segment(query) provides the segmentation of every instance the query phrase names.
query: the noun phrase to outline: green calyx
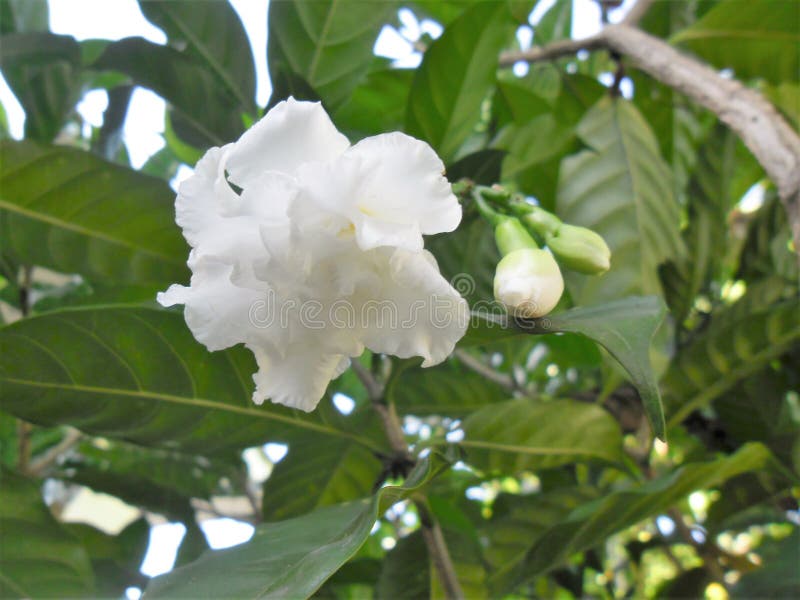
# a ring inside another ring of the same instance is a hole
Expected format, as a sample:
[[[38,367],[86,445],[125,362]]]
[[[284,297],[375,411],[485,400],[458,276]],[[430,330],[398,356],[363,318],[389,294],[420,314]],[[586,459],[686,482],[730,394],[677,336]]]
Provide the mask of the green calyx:
[[[503,257],[516,250],[523,249],[538,249],[538,245],[522,223],[516,217],[504,216],[495,226],[495,238],[497,246]]]

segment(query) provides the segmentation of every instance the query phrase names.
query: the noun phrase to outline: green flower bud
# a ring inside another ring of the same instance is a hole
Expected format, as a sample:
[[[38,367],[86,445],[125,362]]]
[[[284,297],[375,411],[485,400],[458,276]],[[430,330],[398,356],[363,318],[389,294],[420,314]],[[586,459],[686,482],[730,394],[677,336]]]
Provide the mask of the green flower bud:
[[[582,227],[564,224],[556,235],[545,235],[545,242],[555,255],[563,266],[574,271],[586,274],[602,274],[610,268],[610,250],[601,236],[589,229]]]
[[[549,251],[533,248],[520,248],[509,253],[498,263],[494,280],[494,294],[497,301],[504,305],[511,315],[526,318],[535,318],[548,314],[557,304],[564,290],[564,282],[558,265]]]

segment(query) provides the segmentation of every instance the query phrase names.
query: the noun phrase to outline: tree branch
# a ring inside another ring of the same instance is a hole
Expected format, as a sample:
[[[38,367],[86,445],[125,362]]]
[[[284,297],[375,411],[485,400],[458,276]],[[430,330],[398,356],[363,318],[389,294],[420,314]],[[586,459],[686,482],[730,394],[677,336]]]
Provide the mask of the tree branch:
[[[512,377],[503,373],[497,371],[462,349],[455,349],[454,356],[465,366],[485,378],[499,385],[510,392],[514,392],[517,387]]]
[[[800,138],[771,104],[757,92],[744,86],[738,81],[726,78],[710,67],[678,51],[663,41],[628,25],[622,24],[608,27],[595,36],[584,40],[558,42],[523,52],[505,53],[500,57],[500,65],[507,66],[521,60],[529,62],[552,59],[573,53],[579,50],[604,48],[628,57],[642,70],[658,81],[685,95],[712,112],[738,135],[760,163],[777,188],[791,227],[795,249],[800,258]]]
[[[44,475],[48,468],[56,462],[61,455],[71,449],[82,438],[82,433],[75,429],[70,428],[64,437],[59,443],[47,450],[41,457],[36,460],[31,462],[27,470],[28,474],[35,476],[40,476]]]

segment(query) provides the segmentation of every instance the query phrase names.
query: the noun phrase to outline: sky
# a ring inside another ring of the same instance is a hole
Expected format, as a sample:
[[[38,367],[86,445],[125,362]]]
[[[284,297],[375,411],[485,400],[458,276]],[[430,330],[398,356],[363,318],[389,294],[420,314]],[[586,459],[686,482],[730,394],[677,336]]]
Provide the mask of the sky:
[[[49,0],[51,31],[81,40],[96,38],[115,40],[131,36],[141,36],[159,45],[166,42],[166,35],[144,18],[136,0]],[[165,101],[146,89],[136,88],[131,101],[124,130],[124,138],[133,167],[138,168],[163,145]],[[436,39],[443,29],[436,23],[428,20],[418,22],[410,11],[401,8],[399,15],[401,26],[398,30],[386,26],[375,44],[375,53],[393,59],[399,67],[413,67],[420,63],[421,55],[413,50],[412,42],[425,33]],[[267,104],[271,91],[266,61],[267,19],[267,0],[229,0],[243,22],[251,43],[257,72],[257,102],[262,107]],[[170,571],[185,528],[180,523],[162,523],[151,528],[150,544],[141,568],[143,573],[151,576]],[[224,548],[246,541],[254,533],[251,525],[229,519],[210,519],[201,525],[212,548]],[[586,37],[597,32],[600,25],[600,12],[595,0],[574,0],[573,37]],[[6,109],[11,136],[19,140],[23,135],[24,112],[4,80],[0,76],[0,101]],[[86,122],[96,127],[101,126],[108,99],[105,91],[94,90],[86,94],[79,105],[78,110]],[[556,0],[540,0],[529,20],[534,25]],[[276,462],[286,454],[285,446],[269,444],[264,449],[272,462]],[[533,35],[531,27],[521,27],[516,34],[522,48],[530,47]],[[625,0],[622,7],[612,13],[611,20],[616,22],[624,16],[635,0]],[[352,401],[345,397],[335,398],[338,408],[345,413],[352,409]],[[173,187],[193,172],[189,167],[182,167],[172,183]],[[261,468],[244,454],[253,475],[263,478],[267,475],[253,472]],[[135,600],[142,594],[137,588],[129,588],[127,595],[131,600]],[[527,64],[517,64],[514,72],[521,77],[527,70]],[[78,518],[85,518],[77,508]]]

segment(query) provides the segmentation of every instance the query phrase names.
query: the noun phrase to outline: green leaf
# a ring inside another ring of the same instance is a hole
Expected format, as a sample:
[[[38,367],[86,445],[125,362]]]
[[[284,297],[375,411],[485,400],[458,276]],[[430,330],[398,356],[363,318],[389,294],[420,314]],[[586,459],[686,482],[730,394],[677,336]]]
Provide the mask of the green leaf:
[[[139,569],[149,544],[150,528],[143,516],[126,527],[117,535],[110,535],[88,525],[75,523],[66,525],[66,529],[79,540],[89,555],[95,576],[95,597],[116,598],[124,596],[126,588],[133,586],[144,587],[147,577],[140,573]]]
[[[493,281],[496,266],[500,258],[494,239],[493,229],[483,218],[465,219],[455,232],[431,236],[426,242],[426,247],[436,258],[442,274],[475,309],[493,300]]]
[[[523,333],[542,334],[563,332],[576,333],[592,339],[604,347],[624,368],[639,392],[647,415],[656,436],[662,439],[665,433],[663,412],[659,390],[649,359],[650,344],[664,317],[665,311],[664,303],[658,297],[633,297],[601,305],[572,309],[568,311],[529,321],[513,320],[479,313],[472,318],[465,344],[482,344],[515,336]]]
[[[68,533],[52,516],[43,501],[37,484],[15,473],[2,469],[0,473],[0,528],[3,538],[0,548],[0,594],[5,598],[89,597],[93,595],[94,586],[92,571],[88,556],[78,540]]]
[[[452,362],[448,362],[431,368],[412,367],[402,370],[397,376],[393,376],[387,384],[386,393],[387,399],[394,403],[403,414],[411,414],[420,416],[439,415],[458,417],[466,415],[474,411],[507,398],[508,393],[496,384],[470,370],[458,366]]]
[[[485,553],[486,559],[491,566],[491,578],[492,590],[495,596],[511,592],[515,586],[525,575],[521,570],[525,556],[535,540],[542,536],[553,524],[563,521],[574,510],[597,497],[597,493],[593,488],[587,487],[566,487],[531,495],[519,496],[504,494],[498,496],[492,506],[492,518],[481,527],[481,534],[489,540]]]
[[[598,406],[567,400],[540,402],[524,397],[485,407],[468,416],[463,422],[464,440],[459,444],[468,450],[468,463],[486,472],[513,475],[528,470],[544,469],[589,459],[619,464],[622,460],[622,437],[620,429],[611,415]]]
[[[800,84],[787,82],[784,82],[776,86],[766,86],[764,93],[772,102],[777,108],[781,110],[789,122],[796,130],[800,128]]]
[[[219,83],[211,71],[184,54],[170,47],[154,44],[142,38],[127,38],[108,44],[103,54],[91,65],[94,69],[118,71],[131,77],[134,83],[150,89],[164,98],[176,109],[191,128],[195,138],[191,140],[184,136],[184,140],[198,147],[203,148],[214,145],[220,146],[237,139],[244,129],[240,104]]]
[[[590,148],[564,160],[561,167],[558,195],[558,214],[566,222],[591,228],[604,237],[612,252],[611,269],[601,277],[566,277],[569,288],[576,303],[580,305],[591,304],[635,294],[661,294],[661,288],[658,277],[658,266],[670,258],[682,255],[684,250],[679,233],[679,209],[674,194],[669,169],[661,157],[655,137],[631,102],[604,98],[593,107],[578,126],[578,135]]]
[[[354,90],[348,101],[340,106],[333,115],[334,123],[352,140],[396,130],[402,130],[407,100],[414,72],[407,69],[383,69],[369,73],[365,81]]]
[[[295,598],[308,597],[353,556],[368,537],[375,521],[389,507],[423,486],[449,466],[448,461],[441,455],[433,453],[417,465],[402,486],[383,487],[373,498],[323,508],[294,519],[260,525],[249,542],[230,549],[207,553],[195,562],[153,580],[146,590],[149,598],[173,598],[177,597],[216,598],[222,597]]]
[[[65,147],[44,146],[29,142],[1,141],[0,146],[0,252],[22,263],[39,265],[68,273],[79,273],[89,278],[106,278],[111,281],[138,283],[163,283],[185,280],[189,275],[185,265],[186,247],[174,223],[172,201],[175,195],[165,182],[106,162],[84,151]]]
[[[775,460],[761,444],[748,444],[733,455],[702,463],[689,463],[669,474],[625,490],[619,490],[577,508],[565,519],[552,525],[541,536],[534,540],[520,571],[526,579],[542,573],[566,561],[572,554],[594,547],[611,535],[643,520],[662,513],[693,491],[714,488],[730,478],[746,472],[770,468]]]
[[[207,2],[199,11],[197,5],[189,0],[165,1],[146,0],[138,3],[145,16],[167,33],[170,45],[179,49],[210,72],[220,87],[236,100],[241,110],[252,114],[256,112],[255,97],[256,80],[254,60],[246,32],[239,17],[228,1]]]
[[[380,452],[383,444],[343,429],[340,414],[326,402],[311,415],[269,403],[259,407],[251,402],[255,364],[252,354],[242,347],[211,353],[194,340],[180,313],[143,308],[91,307],[50,313],[22,320],[0,329],[0,398],[5,411],[36,424],[50,425],[67,423],[92,434],[129,441],[146,446],[178,449],[188,454],[220,455],[270,441],[291,442],[293,436],[308,430],[329,439],[348,438]]]
[[[0,33],[42,31],[47,31],[49,24],[49,13],[47,0],[0,0]]]
[[[537,25],[534,26],[534,43],[540,47],[548,43],[570,37],[572,24],[572,0],[557,0],[553,5],[541,18]]]
[[[731,597],[745,600],[755,598],[791,598],[795,597],[800,586],[800,573],[797,568],[798,547],[800,547],[800,530],[795,527],[788,536],[778,541],[766,539],[756,549],[763,562],[763,566],[742,576],[732,590]]]
[[[281,520],[301,515],[319,508],[367,496],[377,482],[382,467],[381,463],[371,451],[347,439],[331,441],[314,433],[298,439],[290,445],[288,455],[276,465],[263,487],[262,511],[264,520],[269,521]]]
[[[736,303],[726,310],[720,311],[709,327],[692,339],[691,343],[683,348],[671,365],[663,380],[663,385],[670,426],[677,425],[693,411],[703,407],[744,379],[759,371],[771,361],[791,348],[800,338],[800,298],[794,298],[773,304],[764,301],[774,296],[775,290],[757,288],[747,293]]]
[[[447,167],[447,177],[454,182],[464,178],[470,179],[476,184],[490,186],[500,181],[502,162],[505,155],[505,151],[494,149],[487,149],[477,151],[462,158]]]
[[[120,498],[128,504],[165,516],[169,519],[189,523],[194,521],[194,511],[190,502],[191,498],[210,499],[213,494],[233,493],[235,484],[242,478],[244,465],[236,465],[236,459],[224,460],[156,448],[145,448],[107,440],[102,449],[90,443],[81,443],[77,454],[68,458],[53,476],[74,483]],[[232,483],[222,486],[223,478]]]
[[[26,33],[8,33],[0,36],[0,45],[4,49],[0,55],[0,67],[6,80],[25,111],[25,137],[45,142],[51,142],[61,130],[80,96],[82,86],[78,76],[80,69],[80,47],[72,36],[55,35],[47,32],[30,32]]]
[[[697,162],[689,182],[688,195],[688,209],[689,223],[682,233],[689,251],[684,257],[676,257],[666,269],[665,293],[673,315],[679,322],[683,320],[694,304],[696,296],[718,277],[726,258],[725,249],[729,246],[727,217],[731,208],[753,184],[763,177],[763,170],[737,137],[725,127],[717,125],[697,152]]]
[[[406,129],[409,134],[429,142],[447,162],[452,159],[463,142],[469,137],[480,117],[481,105],[493,87],[499,54],[509,37],[512,21],[505,2],[476,4],[468,9],[446,29],[442,36],[431,44],[414,76],[406,119]]]
[[[800,20],[800,6],[795,2],[764,0],[752,0],[745,2],[738,0],[723,0],[691,26],[680,31],[672,37],[671,42],[683,45],[718,68],[732,68],[739,79],[764,78],[774,83],[786,80],[797,81],[800,73],[800,30],[797,25]]]
[[[365,2],[358,0],[329,0],[310,2],[299,0],[288,0],[269,4],[268,61],[269,71],[273,78],[284,71],[300,76],[315,90],[330,109],[335,109],[345,103],[367,72],[374,59],[372,49],[382,26],[387,23],[396,7],[395,2]]]
[[[542,90],[543,79],[536,75],[530,75],[524,79],[499,83],[501,104],[505,104],[511,121],[499,131],[492,143],[493,147],[504,149],[508,152],[503,164],[502,180],[515,182],[522,191],[535,197],[544,208],[554,210],[561,162],[563,157],[580,149],[581,145],[576,137],[575,128],[591,106],[606,93],[606,88],[593,78],[578,74],[568,75],[556,70],[552,89]]]

